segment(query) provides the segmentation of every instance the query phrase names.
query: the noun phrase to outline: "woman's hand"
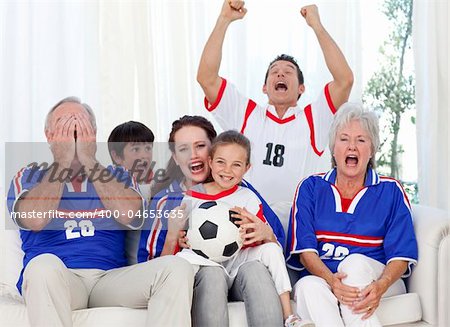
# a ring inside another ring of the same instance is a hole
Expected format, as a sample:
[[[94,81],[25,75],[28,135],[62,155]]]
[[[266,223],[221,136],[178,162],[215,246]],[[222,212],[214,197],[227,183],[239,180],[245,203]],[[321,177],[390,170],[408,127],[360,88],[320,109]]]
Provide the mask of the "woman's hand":
[[[366,287],[361,293],[361,301],[356,302],[352,307],[353,312],[359,314],[365,314],[362,318],[363,320],[369,318],[375,311],[378,307],[382,296],[386,291],[388,287],[387,283],[382,280],[378,280],[373,282]]]
[[[382,296],[394,282],[396,282],[404,274],[408,267],[408,262],[401,260],[393,260],[386,265],[382,274],[378,280],[373,282],[364,288],[361,292],[361,300],[355,303],[352,307],[354,313],[364,314],[363,319],[369,318],[375,311],[378,307]]]
[[[189,246],[185,231],[187,218],[186,211],[185,213],[186,204],[183,203],[181,206],[176,207],[170,211],[168,218],[166,239],[165,240],[161,256],[166,255],[170,255],[176,253],[177,245],[181,248],[188,248]]]
[[[235,207],[230,210],[237,212],[236,214],[232,214],[232,217],[241,219],[235,222],[240,228],[241,236],[243,240],[243,245],[249,245],[255,243],[276,242],[276,238],[271,227],[255,215],[254,215],[244,208]]]
[[[360,291],[357,287],[353,287],[343,284],[342,279],[344,279],[347,275],[341,272],[333,273],[331,280],[329,284],[334,294],[340,303],[351,307],[355,302],[361,299],[360,295]]]
[[[187,204],[184,203],[178,206],[171,210],[168,217],[167,230],[167,234],[166,238],[170,240],[175,240],[180,245],[181,232],[184,232],[183,238],[187,234],[184,231],[186,227],[187,216],[185,210]]]

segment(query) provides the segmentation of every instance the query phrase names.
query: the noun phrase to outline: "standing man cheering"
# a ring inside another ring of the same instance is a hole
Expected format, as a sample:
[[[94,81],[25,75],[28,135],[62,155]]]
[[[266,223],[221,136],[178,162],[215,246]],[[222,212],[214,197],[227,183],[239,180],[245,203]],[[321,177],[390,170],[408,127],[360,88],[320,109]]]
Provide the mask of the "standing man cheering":
[[[268,97],[268,105],[259,105],[239,92],[237,88],[219,75],[224,38],[229,25],[234,21],[243,18],[247,12],[243,1],[231,1],[225,0],[215,26],[205,46],[199,65],[197,79],[204,91],[206,109],[211,112],[224,130],[231,129],[238,130],[249,138],[252,144],[252,156],[251,161],[253,166],[245,177],[262,195],[270,203],[278,201],[292,201],[297,181],[317,171],[317,167],[327,143],[329,127],[338,108],[347,101],[353,84],[353,74],[342,52],[321,23],[317,7],[313,5],[302,7],[300,13],[315,33],[333,80],[325,85],[317,100],[303,108],[297,106],[297,101],[305,91],[302,71],[293,57],[283,54],[274,59],[269,65],[262,90]]]

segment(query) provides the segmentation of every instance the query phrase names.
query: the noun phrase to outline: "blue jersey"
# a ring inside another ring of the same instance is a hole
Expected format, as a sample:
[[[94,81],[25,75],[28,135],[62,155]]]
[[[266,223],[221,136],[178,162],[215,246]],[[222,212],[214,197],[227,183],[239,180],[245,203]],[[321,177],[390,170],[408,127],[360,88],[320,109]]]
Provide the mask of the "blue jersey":
[[[114,219],[114,213],[106,209],[92,184],[86,178],[82,180],[75,180],[65,184],[61,200],[57,209],[46,214],[54,217],[43,230],[37,232],[21,229],[20,234],[22,241],[22,248],[24,252],[23,267],[17,286],[21,292],[22,275],[26,266],[31,259],[41,254],[50,253],[59,257],[68,268],[79,268],[107,270],[125,266],[127,263],[125,255],[125,228]],[[29,168],[23,168],[13,179],[8,194],[8,208],[13,218],[16,201],[24,194],[39,184],[47,170],[37,170]],[[107,167],[120,181],[129,182],[131,188],[138,192],[137,185],[134,180],[129,177],[128,173],[119,167]],[[45,199],[29,199],[36,201],[42,201]]]
[[[161,191],[153,197],[148,210],[150,219],[146,219],[145,227],[142,231],[139,246],[137,258],[138,262],[143,262],[151,259],[160,256],[163,249],[167,232],[167,220],[162,212],[173,209],[180,205],[185,193],[178,182],[174,181],[167,189]],[[248,188],[256,195],[261,202],[263,211],[264,218],[271,227],[280,244],[284,244],[285,239],[285,235],[283,227],[279,219],[275,213],[257,191],[253,187],[251,184],[243,180],[241,186]]]
[[[333,273],[337,271],[338,264],[348,255],[355,253],[363,254],[380,262],[386,264],[393,260],[402,260],[410,262],[409,266],[417,262],[418,253],[409,202],[401,184],[395,179],[379,176],[372,168],[367,171],[364,187],[352,198],[349,206],[344,205],[336,185],[336,170],[334,169],[327,173],[311,176],[299,183],[295,196],[289,224],[288,235],[287,263],[289,267],[298,270],[304,269],[299,260],[299,254],[303,252],[316,252],[324,263]]]

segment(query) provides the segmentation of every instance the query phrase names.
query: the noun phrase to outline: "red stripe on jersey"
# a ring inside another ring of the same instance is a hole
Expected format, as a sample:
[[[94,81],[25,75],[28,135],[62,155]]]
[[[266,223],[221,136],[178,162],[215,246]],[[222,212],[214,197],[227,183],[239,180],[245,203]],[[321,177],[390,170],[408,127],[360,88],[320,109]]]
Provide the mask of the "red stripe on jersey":
[[[16,186],[17,191],[17,195],[19,195],[20,194],[22,190],[20,180],[23,172],[25,168],[22,168],[17,174],[14,180],[14,182]]]
[[[281,119],[277,117],[267,110],[266,111],[266,116],[275,122],[279,124],[284,124],[289,122],[295,119],[295,115],[292,115],[286,118]]]
[[[329,83],[325,86],[324,90],[325,96],[329,107],[333,114],[335,114],[337,110],[336,109],[332,101],[331,96],[329,90],[329,84],[331,83]]]
[[[157,232],[159,227],[160,222],[160,218],[156,221],[156,225],[152,233],[152,235],[149,244],[149,257],[148,255],[149,260],[153,258],[154,257],[153,248],[156,237]]]
[[[72,211],[57,210],[57,217],[63,219],[75,219],[73,218],[89,219],[110,218],[114,216],[114,213],[109,210],[103,209],[100,209],[96,210],[90,210],[82,211],[84,210]]]
[[[262,204],[259,204],[259,209],[257,214],[256,215],[259,219],[265,223],[267,223],[267,221],[263,213],[263,209]]]
[[[240,131],[241,134],[245,134],[244,133],[247,123],[249,117],[255,108],[256,107],[256,103],[254,101],[250,100],[249,99],[245,113],[244,120],[243,124]]]
[[[381,244],[363,243],[358,242],[349,240],[343,240],[339,239],[339,240],[334,239],[322,238],[318,238],[319,241],[326,242],[336,242],[342,244],[346,244],[355,246],[366,247],[379,247],[383,245]]]
[[[316,231],[316,236],[318,241],[327,242],[334,242],[351,245],[365,247],[377,247],[382,246],[383,242],[383,237],[373,237],[361,235],[349,234],[333,232],[323,231]]]
[[[102,208],[95,208],[97,209],[87,210],[76,210],[62,209],[58,209],[58,211],[65,213],[71,213],[71,212],[75,214],[77,213],[81,213],[85,212],[87,213],[94,212],[105,211],[108,209]]]
[[[135,176],[131,175],[131,176],[133,187],[136,191],[137,190],[139,189],[137,179]]]
[[[210,105],[205,96],[204,100],[204,104],[206,109],[210,112],[212,112],[217,107],[220,102],[222,97],[227,83],[226,79],[222,78],[222,82],[215,102],[214,103]]]
[[[190,190],[187,191],[186,194],[195,198],[201,199],[204,200],[217,200],[233,193],[238,189],[238,185],[236,185],[230,189],[223,191],[213,195],[204,193],[202,193]]]
[[[293,251],[294,249],[296,237],[296,233],[297,223],[295,218],[297,210],[296,202],[298,195],[299,190],[302,183],[304,179],[298,183],[298,184],[296,189],[292,206],[291,215],[290,220],[291,218],[292,223],[291,238],[290,250]]]
[[[324,152],[325,151],[319,151],[316,146],[315,141],[315,135],[313,118],[312,113],[312,108],[310,103],[304,110],[306,117],[310,130],[310,142],[313,149],[316,154],[320,157]]]
[[[153,248],[156,237],[157,233],[158,235],[158,230],[160,223],[160,218],[157,218],[156,224],[154,229],[153,230],[150,240],[149,244],[148,242],[149,254],[148,258],[149,260],[152,259],[154,257]],[[157,210],[160,210],[163,206],[164,204],[167,200],[167,196],[163,198],[162,198],[158,204],[157,205]]]
[[[411,203],[410,205],[409,199],[401,183],[397,180],[395,178],[383,176],[380,176],[380,180],[385,180],[393,182],[395,182],[400,189],[403,195],[403,196],[407,203],[410,209],[411,207]]]
[[[256,216],[265,223],[267,223],[267,222],[263,214],[263,210],[262,205],[261,203],[259,206],[258,214],[257,212]],[[256,241],[252,243],[247,245],[245,245],[241,248],[244,249],[250,247],[254,247],[262,244],[262,241]]]
[[[382,241],[384,237],[369,236],[353,234],[344,233],[325,231],[315,231],[316,235],[321,234],[321,235],[338,236],[346,237],[357,238],[363,240],[378,241]]]

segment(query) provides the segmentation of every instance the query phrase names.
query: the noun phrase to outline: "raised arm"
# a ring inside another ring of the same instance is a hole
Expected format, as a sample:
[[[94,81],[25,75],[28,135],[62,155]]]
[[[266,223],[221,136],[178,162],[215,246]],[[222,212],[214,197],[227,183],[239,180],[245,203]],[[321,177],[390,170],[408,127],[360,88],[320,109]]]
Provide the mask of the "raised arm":
[[[333,81],[330,83],[329,88],[331,98],[335,107],[338,108],[348,100],[353,83],[353,73],[340,49],[321,23],[317,6],[313,5],[302,7],[301,14],[305,19],[308,25],[312,28],[315,33],[323,53],[326,64],[333,77]]]
[[[238,19],[242,19],[248,10],[244,7],[245,1],[233,1],[225,0],[215,26],[205,46],[201,57],[197,75],[197,80],[201,86],[209,103],[214,103],[217,97],[221,84],[221,79],[219,76],[219,70],[222,58],[222,48],[226,32],[230,23]]]

